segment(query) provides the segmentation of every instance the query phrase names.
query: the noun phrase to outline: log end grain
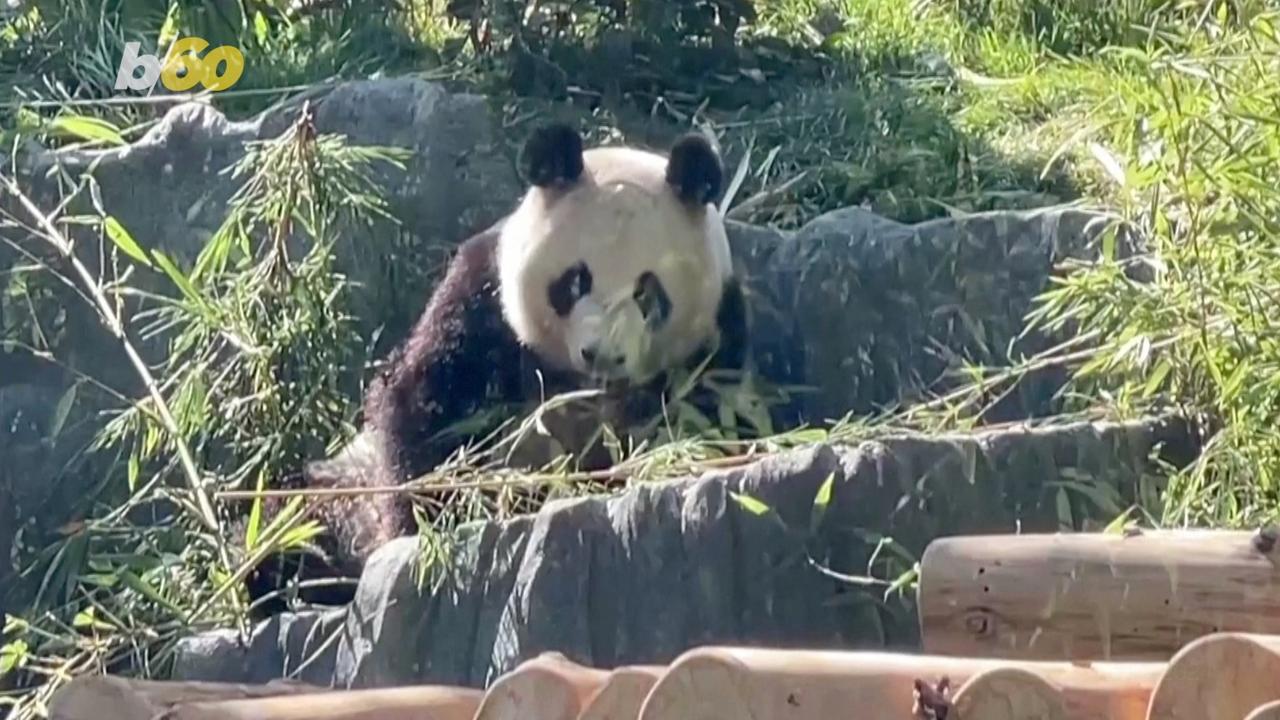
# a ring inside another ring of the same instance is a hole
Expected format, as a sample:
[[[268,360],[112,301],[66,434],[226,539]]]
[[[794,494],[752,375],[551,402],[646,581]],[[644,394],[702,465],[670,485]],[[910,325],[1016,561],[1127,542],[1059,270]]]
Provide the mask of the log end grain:
[[[524,720],[534,718],[541,720],[576,720],[583,709],[604,683],[610,673],[576,664],[558,653],[545,653],[523,663],[496,681],[486,694],[475,716],[476,720]]]
[[[963,685],[952,700],[952,707],[956,720],[1068,720],[1063,699],[1057,688],[1036,674],[1025,669],[1010,667],[995,669],[980,673]]]
[[[1280,698],[1280,637],[1232,633],[1224,633],[1199,639],[1189,644],[1174,657],[1152,694],[1148,715],[1149,720],[1235,720],[1246,716],[1260,705]]]

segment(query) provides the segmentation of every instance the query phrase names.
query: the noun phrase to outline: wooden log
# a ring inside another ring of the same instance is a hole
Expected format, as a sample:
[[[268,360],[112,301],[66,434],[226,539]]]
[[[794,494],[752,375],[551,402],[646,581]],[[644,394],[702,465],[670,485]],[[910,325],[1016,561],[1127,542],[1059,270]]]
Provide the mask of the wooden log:
[[[579,715],[577,720],[637,720],[644,701],[653,687],[667,670],[663,666],[627,666],[613,670]]]
[[[149,720],[184,702],[192,702],[321,693],[323,689],[317,686],[291,681],[274,681],[262,685],[185,681],[178,682],[142,680],[106,675],[88,675],[75,678],[54,693],[49,702],[49,720],[98,720],[104,716],[122,720]]]
[[[1010,667],[985,671],[974,676],[955,694],[947,718],[958,720],[1068,720],[1063,697],[1057,688],[1039,676],[1024,669]],[[1135,720],[1145,720],[1140,716],[1135,716]]]
[[[1066,715],[1071,720],[1141,720],[1151,692],[1165,667],[1162,663],[1082,664],[981,659],[869,652],[803,651],[713,647],[693,650],[680,657],[652,689],[640,713],[641,720],[705,720],[784,717],[790,720],[823,720],[834,717],[855,717],[859,720],[898,720],[913,717],[917,680],[933,688],[945,678],[951,688],[961,687],[980,673],[1010,667],[1023,669],[1050,683],[1064,698],[1064,708],[1092,714]]]
[[[1245,717],[1261,705],[1280,699],[1280,636],[1255,635],[1238,633],[1224,633],[1203,638],[1190,644],[1175,656],[1152,696],[1148,716],[1148,720],[1235,720]]]
[[[1266,703],[1254,709],[1244,720],[1280,720],[1280,700]]]
[[[924,652],[959,656],[1057,660],[1166,660],[1190,641],[1223,630],[1280,634],[1280,555],[1271,544],[1245,531],[1163,531],[1136,535],[1094,534],[955,537],[933,541],[922,557],[919,602]]]
[[[576,720],[593,695],[602,687],[609,675],[608,671],[586,667],[570,661],[560,653],[544,653],[523,663],[496,681],[487,692],[475,715],[475,720]]]
[[[303,695],[180,704],[171,709],[157,720],[472,720],[484,696],[482,691],[466,688],[434,686],[417,686],[379,689],[367,689]]]
[[[1149,665],[1136,676],[1129,674],[1118,676],[1101,673],[1066,671],[1037,672],[1025,667],[1013,666],[984,671],[970,678],[954,695],[953,706],[957,720],[1093,720],[1100,717],[1115,720],[1146,720],[1149,700],[1163,672],[1164,665]]]

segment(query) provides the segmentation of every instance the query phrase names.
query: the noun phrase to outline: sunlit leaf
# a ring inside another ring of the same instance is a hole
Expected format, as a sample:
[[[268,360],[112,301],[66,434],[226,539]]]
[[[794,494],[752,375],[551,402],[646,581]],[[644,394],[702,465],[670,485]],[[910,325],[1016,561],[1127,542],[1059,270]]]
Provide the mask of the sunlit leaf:
[[[152,263],[143,249],[117,219],[111,216],[106,216],[103,221],[104,227],[107,235],[122,251],[138,262],[148,267],[153,267]]]
[[[820,526],[830,504],[832,496],[835,476],[834,472],[829,474],[821,485],[815,497],[811,513],[810,524],[810,532],[816,532]]]
[[[0,677],[16,669],[20,669],[26,664],[29,656],[29,647],[26,641],[17,639],[0,647]]]
[[[731,492],[730,496],[738,505],[748,512],[754,515],[761,516],[767,514],[771,511],[770,507],[764,503],[748,495]]]
[[[86,116],[70,114],[64,114],[50,120],[47,126],[48,130],[56,134],[90,142],[102,142],[112,145],[119,146],[127,144],[117,128],[102,119]]]

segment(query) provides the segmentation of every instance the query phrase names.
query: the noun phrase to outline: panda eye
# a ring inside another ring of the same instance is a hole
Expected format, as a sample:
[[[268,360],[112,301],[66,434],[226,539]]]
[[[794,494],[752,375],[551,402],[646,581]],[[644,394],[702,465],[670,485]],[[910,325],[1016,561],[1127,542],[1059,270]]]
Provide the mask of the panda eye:
[[[658,277],[651,272],[645,272],[638,277],[633,294],[633,298],[639,307],[642,315],[648,325],[652,328],[657,328],[664,324],[671,314],[672,304],[670,299]]]
[[[560,317],[564,317],[568,315],[578,300],[590,294],[592,289],[592,275],[585,263],[580,262],[565,270],[548,288],[548,300],[555,313]]]

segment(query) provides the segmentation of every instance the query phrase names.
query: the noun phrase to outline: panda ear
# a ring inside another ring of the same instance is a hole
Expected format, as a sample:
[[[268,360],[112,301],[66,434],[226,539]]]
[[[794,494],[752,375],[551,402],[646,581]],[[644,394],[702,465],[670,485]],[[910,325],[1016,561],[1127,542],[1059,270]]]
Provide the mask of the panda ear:
[[[582,139],[578,132],[567,124],[555,123],[537,129],[526,142],[522,154],[522,171],[527,181],[535,186],[543,188],[557,184],[571,184],[579,178],[584,168]]]
[[[673,188],[679,198],[686,203],[701,205],[716,201],[721,194],[723,181],[723,169],[719,155],[705,136],[699,133],[689,133],[678,139],[670,151],[666,174],[666,180]]]

